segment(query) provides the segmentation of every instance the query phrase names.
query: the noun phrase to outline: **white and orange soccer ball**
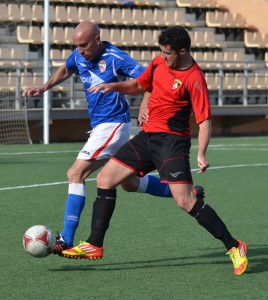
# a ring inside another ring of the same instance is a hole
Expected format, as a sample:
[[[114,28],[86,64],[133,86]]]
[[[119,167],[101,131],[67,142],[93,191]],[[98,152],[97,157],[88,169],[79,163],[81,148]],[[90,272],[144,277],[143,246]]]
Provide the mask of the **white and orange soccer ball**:
[[[56,245],[56,238],[54,234],[51,229],[46,226],[42,225],[35,225],[31,227],[30,227],[25,233],[23,237],[23,245],[26,252],[32,256],[39,258],[48,256]]]

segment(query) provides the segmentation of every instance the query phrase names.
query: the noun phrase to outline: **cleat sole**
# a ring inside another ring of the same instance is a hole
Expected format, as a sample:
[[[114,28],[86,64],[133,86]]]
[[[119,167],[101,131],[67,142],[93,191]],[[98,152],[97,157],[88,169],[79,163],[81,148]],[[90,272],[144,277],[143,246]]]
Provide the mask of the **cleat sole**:
[[[86,259],[95,260],[99,260],[103,258],[101,257],[95,257],[79,256],[65,255],[61,255],[64,257],[70,259]]]

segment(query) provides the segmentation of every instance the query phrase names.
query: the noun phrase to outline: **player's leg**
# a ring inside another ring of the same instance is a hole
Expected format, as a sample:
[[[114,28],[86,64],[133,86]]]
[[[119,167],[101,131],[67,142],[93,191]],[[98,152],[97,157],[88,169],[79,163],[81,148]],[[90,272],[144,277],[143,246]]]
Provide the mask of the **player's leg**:
[[[246,247],[245,243],[239,241],[232,236],[221,219],[214,210],[214,209],[204,202],[204,200],[197,201],[193,189],[189,155],[190,151],[190,142],[186,139],[174,136],[169,136],[168,148],[165,149],[166,145],[164,137],[157,143],[163,143],[161,148],[162,150],[160,154],[154,153],[153,156],[153,160],[158,168],[161,180],[169,183],[172,194],[178,206],[184,210],[197,220],[198,224],[202,226],[217,239],[221,240],[225,246],[234,264],[234,272],[237,276],[243,274],[246,270],[248,262],[246,256]]]
[[[192,190],[192,186],[187,184],[171,184],[170,187],[173,194],[175,200],[179,207],[183,209],[196,219],[198,223],[202,226],[217,239],[221,240],[225,246],[232,261],[234,265],[234,275],[242,275],[246,271],[248,262],[246,255],[247,249],[247,244],[234,238],[228,230],[225,224],[212,207],[202,200],[196,201],[194,194]]]
[[[148,175],[146,175],[142,177],[135,176],[126,180],[120,184],[125,191],[129,192],[133,192],[146,193],[154,196],[161,197],[165,197],[172,198],[172,195],[169,188],[169,185],[165,183],[161,183],[159,177],[152,175],[146,174]]]
[[[102,257],[104,237],[109,225],[115,207],[116,199],[116,186],[131,177],[137,174],[143,175],[155,169],[150,160],[150,155],[146,149],[147,144],[142,132],[140,134],[134,137],[131,141],[127,143],[118,150],[114,157],[110,159],[97,176],[97,187],[98,185],[96,200],[93,205],[93,210],[91,226],[91,232],[88,239],[77,246],[62,252],[64,256],[70,258],[82,258],[97,259]],[[143,168],[139,170],[142,164]]]
[[[203,201],[197,201],[192,190],[192,184],[170,184],[171,191],[178,206],[184,210],[192,216],[195,217],[199,224],[212,234],[215,238],[220,239],[224,244],[227,250],[238,246],[237,240],[233,238],[227,229],[225,225],[216,213],[208,204]]]
[[[159,177],[152,175],[148,174],[142,177],[135,176],[126,180],[120,184],[125,191],[130,192],[134,192],[145,193],[149,194],[153,196],[162,197],[172,198],[172,195],[168,184],[166,183],[161,182]],[[204,188],[201,186],[194,186],[194,192],[198,200],[200,199],[204,199],[205,195],[204,194]]]
[[[68,180],[69,180],[68,195],[66,203],[64,221],[64,227],[61,234],[67,246],[69,247],[73,246],[74,236],[79,224],[81,214],[85,204],[86,196],[86,190],[85,179],[92,173],[99,168],[105,164],[107,160],[86,160],[76,159],[76,160],[68,171],[67,174]]]
[[[61,255],[62,250],[73,246],[73,242],[75,233],[79,224],[80,216],[84,207],[86,197],[85,192],[85,179],[93,172],[103,166],[121,145],[128,140],[130,131],[130,123],[105,123],[97,126],[91,131],[89,139],[80,152],[76,160],[67,173],[69,184],[69,188],[68,197],[66,203],[64,222],[64,227],[61,233],[57,238],[57,245],[53,252],[55,254]]]
[[[104,238],[110,223],[111,218],[113,214],[116,203],[116,186],[121,183],[124,179],[134,175],[135,171],[123,165],[112,159],[110,159],[106,165],[102,169],[97,176],[97,193],[95,202],[93,204],[93,209],[91,227],[91,232],[89,237],[86,241],[82,241],[78,246],[63,251],[63,255],[68,258],[102,259],[103,253],[103,244]]]

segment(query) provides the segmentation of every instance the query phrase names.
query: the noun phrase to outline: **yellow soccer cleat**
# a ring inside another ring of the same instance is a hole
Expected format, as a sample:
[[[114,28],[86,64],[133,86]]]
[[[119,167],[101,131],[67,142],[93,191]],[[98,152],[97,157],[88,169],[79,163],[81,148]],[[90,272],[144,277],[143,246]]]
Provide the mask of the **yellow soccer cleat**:
[[[234,274],[237,275],[241,275],[245,273],[247,269],[248,265],[248,260],[246,255],[247,251],[247,247],[246,243],[239,240],[238,239],[239,244],[238,248],[233,247],[233,248],[229,250],[226,254],[228,254],[230,257],[233,263],[234,267]]]
[[[79,245],[69,249],[62,251],[62,255],[67,258],[71,258],[78,259],[78,258],[83,259],[93,259],[91,260],[97,259],[97,260],[102,258],[103,256],[103,247],[97,247],[87,242],[83,241],[81,241]]]

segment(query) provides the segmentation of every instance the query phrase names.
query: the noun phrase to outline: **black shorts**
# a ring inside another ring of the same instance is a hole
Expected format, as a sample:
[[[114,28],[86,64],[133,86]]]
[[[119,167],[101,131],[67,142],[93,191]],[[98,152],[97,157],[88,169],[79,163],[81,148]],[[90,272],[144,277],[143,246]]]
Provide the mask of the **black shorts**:
[[[116,154],[112,158],[136,172],[140,176],[142,176],[157,169],[160,176],[161,182],[176,183],[193,183],[192,178],[189,158],[191,145],[191,140],[178,135],[166,133],[146,133],[142,130],[138,135],[134,136],[131,140],[121,147]]]

